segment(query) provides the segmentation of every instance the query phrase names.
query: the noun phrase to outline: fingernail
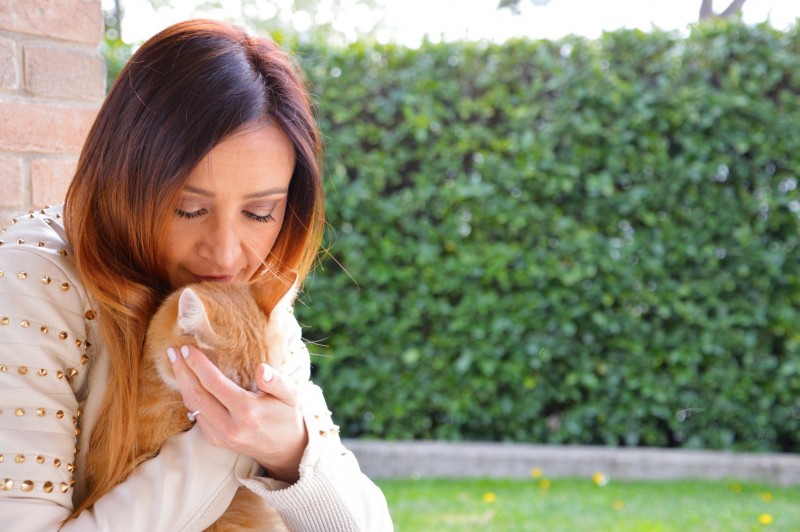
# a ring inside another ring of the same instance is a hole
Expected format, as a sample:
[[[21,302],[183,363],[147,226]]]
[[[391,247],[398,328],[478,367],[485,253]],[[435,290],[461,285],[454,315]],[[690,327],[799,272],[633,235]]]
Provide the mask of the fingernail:
[[[263,376],[263,378],[265,382],[269,382],[272,380],[274,373],[271,367],[264,365]]]
[[[174,363],[176,359],[176,354],[175,350],[171,347],[167,349],[167,355],[170,361],[170,362]]]
[[[189,356],[190,350],[188,346],[185,345],[181,347],[181,354],[182,354],[184,358],[187,358]]]

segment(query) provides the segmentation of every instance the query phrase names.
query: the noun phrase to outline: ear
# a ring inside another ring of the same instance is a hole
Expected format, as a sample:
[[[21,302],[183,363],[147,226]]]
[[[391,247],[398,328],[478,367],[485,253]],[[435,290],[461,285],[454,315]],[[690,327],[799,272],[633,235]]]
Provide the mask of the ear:
[[[291,271],[279,277],[275,276],[271,276],[250,285],[250,290],[259,306],[266,315],[271,317],[276,310],[281,309],[290,309],[297,293],[297,272]]]
[[[184,334],[195,336],[206,337],[213,333],[212,329],[207,316],[206,310],[201,300],[191,288],[185,288],[181,293],[178,306],[178,325]]]

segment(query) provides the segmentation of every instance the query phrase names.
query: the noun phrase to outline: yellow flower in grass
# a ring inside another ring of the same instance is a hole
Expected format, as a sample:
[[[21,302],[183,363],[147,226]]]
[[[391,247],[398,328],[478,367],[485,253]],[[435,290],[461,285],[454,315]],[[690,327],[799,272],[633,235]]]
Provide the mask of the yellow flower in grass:
[[[773,516],[769,514],[761,514],[758,519],[760,524],[767,525],[771,525],[774,521]]]
[[[608,484],[609,480],[605,474],[601,472],[596,472],[592,477],[592,482],[596,485],[602,487]]]
[[[740,493],[742,491],[742,487],[741,484],[736,483],[732,485],[732,491],[736,493]]]
[[[548,489],[551,485],[551,481],[546,478],[544,478],[539,481],[540,488],[544,489]]]
[[[618,511],[622,510],[624,507],[624,503],[620,500],[615,500],[613,504],[613,508]]]
[[[541,478],[542,474],[542,470],[538,467],[535,467],[531,470],[530,474],[532,478],[537,479]]]
[[[761,496],[761,497],[764,502],[770,502],[772,499],[772,494],[769,492],[764,492]]]
[[[484,502],[489,503],[493,503],[496,501],[497,497],[495,493],[491,492],[485,492],[482,498]]]

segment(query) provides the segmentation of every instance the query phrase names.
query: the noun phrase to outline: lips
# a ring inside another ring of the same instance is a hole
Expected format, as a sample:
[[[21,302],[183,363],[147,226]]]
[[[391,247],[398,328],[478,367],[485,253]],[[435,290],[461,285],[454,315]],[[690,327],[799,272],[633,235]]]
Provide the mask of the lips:
[[[232,281],[234,277],[233,275],[219,276],[202,276],[195,274],[191,275],[199,282],[209,281],[212,282],[228,282]]]

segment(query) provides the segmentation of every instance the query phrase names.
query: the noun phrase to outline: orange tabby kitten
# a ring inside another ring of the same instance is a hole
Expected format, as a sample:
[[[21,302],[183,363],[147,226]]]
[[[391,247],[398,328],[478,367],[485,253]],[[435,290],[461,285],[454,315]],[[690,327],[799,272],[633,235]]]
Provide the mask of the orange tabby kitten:
[[[171,365],[166,354],[167,348],[190,344],[198,346],[224,374],[243,388],[253,391],[257,389],[253,372],[264,361],[280,372],[287,361],[287,337],[281,319],[273,319],[278,312],[290,313],[295,289],[287,289],[295,280],[284,281],[271,277],[250,285],[246,284],[206,282],[190,285],[170,295],[154,315],[148,327],[139,382],[139,402],[137,411],[136,464],[154,456],[168,436],[191,428]],[[240,487],[226,512],[209,530],[287,530],[279,515],[259,497],[246,488]]]

